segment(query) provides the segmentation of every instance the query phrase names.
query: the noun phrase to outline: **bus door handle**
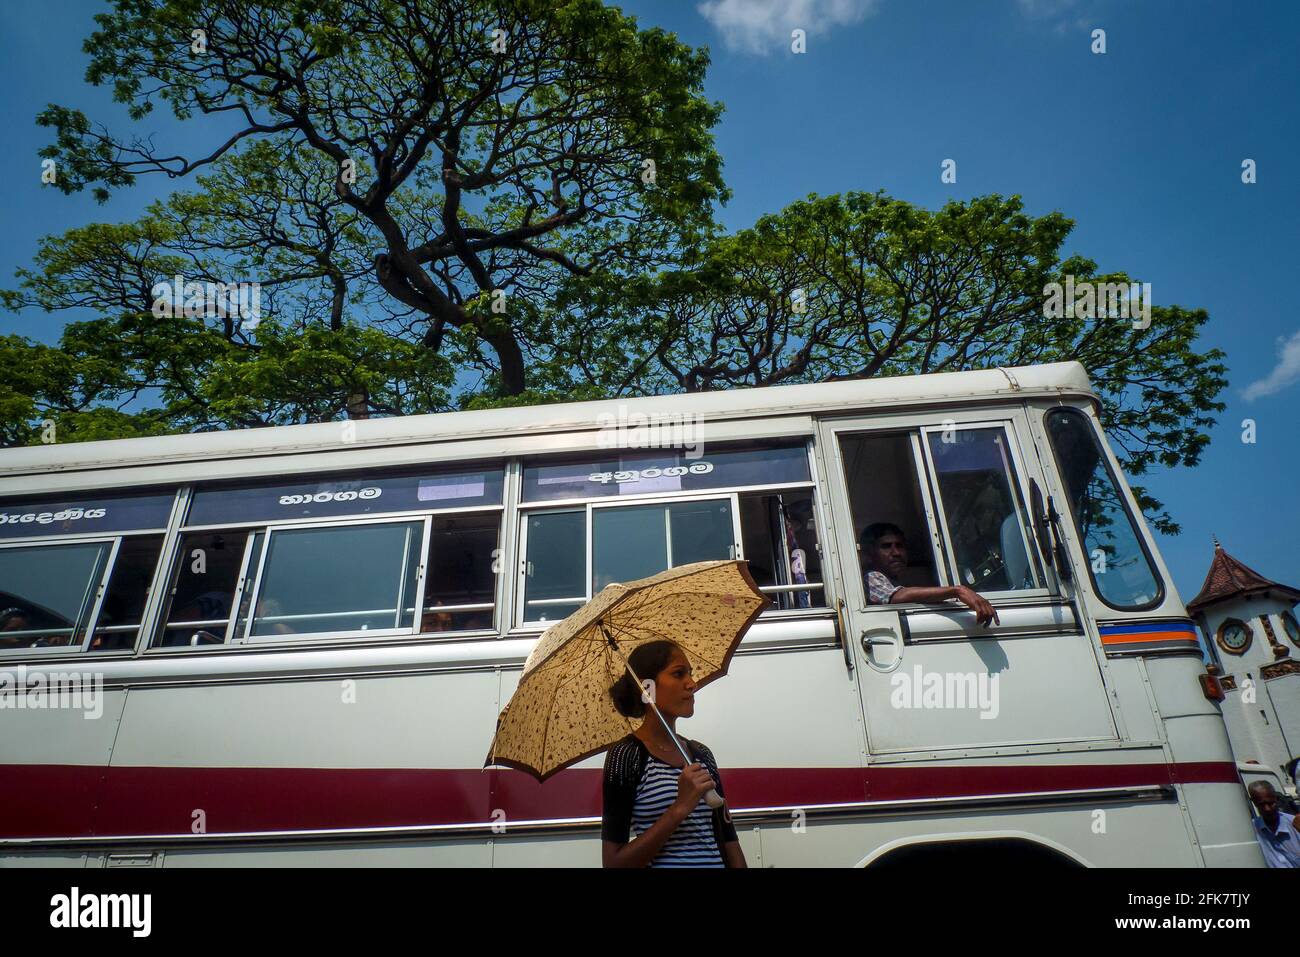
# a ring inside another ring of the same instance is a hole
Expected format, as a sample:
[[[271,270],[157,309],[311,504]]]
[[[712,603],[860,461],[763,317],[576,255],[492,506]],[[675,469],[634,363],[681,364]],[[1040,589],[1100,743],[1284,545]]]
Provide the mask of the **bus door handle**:
[[[868,666],[880,672],[891,672],[897,668],[901,662],[903,651],[903,643],[900,636],[891,628],[885,627],[865,628],[861,633],[860,640]],[[894,648],[895,652],[893,661],[887,665],[881,665],[875,660],[874,649],[880,646],[890,646]]]

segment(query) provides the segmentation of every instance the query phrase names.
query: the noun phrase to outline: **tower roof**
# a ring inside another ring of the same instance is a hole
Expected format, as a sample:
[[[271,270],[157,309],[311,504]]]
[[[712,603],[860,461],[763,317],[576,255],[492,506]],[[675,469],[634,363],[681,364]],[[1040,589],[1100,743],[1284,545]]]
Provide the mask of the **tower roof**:
[[[1300,590],[1277,583],[1261,575],[1227,553],[1216,539],[1214,557],[1200,592],[1186,606],[1191,613],[1195,614],[1214,604],[1236,598],[1273,592],[1293,602],[1300,601]]]

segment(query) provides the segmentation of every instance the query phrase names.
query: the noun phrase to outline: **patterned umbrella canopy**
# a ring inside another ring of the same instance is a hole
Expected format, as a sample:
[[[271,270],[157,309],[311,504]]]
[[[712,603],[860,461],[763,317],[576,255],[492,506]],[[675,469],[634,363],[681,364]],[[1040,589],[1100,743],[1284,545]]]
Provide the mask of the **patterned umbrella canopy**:
[[[752,579],[745,560],[722,560],[681,565],[642,580],[610,584],[582,608],[545,631],[526,661],[517,690],[501,714],[485,766],[503,765],[525,771],[542,781],[563,768],[603,750],[640,725],[617,712],[608,690],[628,669],[626,658],[637,646],[658,640],[669,639],[684,649],[697,684],[705,684],[726,673],[733,652],[767,601]]]

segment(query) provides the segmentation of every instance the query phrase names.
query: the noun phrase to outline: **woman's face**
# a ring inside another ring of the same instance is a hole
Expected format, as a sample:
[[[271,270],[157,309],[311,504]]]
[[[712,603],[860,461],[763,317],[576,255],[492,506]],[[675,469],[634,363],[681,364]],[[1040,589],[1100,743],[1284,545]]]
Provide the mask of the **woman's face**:
[[[694,693],[697,686],[692,676],[691,666],[680,649],[674,649],[666,666],[655,677],[655,689],[656,705],[665,716],[688,717],[692,716],[694,711]]]

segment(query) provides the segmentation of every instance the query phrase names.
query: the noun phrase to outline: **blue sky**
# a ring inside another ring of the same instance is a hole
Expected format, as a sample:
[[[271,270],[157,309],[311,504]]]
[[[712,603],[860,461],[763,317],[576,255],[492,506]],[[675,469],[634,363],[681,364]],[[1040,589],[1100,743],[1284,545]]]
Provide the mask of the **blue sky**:
[[[1300,317],[1285,301],[1300,244],[1300,188],[1285,164],[1300,154],[1300,6],[1279,0],[1248,5],[1167,0],[933,0],[635,0],[619,4],[645,26],[658,25],[712,51],[706,93],[727,106],[715,135],[734,197],[720,215],[727,227],[740,228],[806,194],[880,190],[928,208],[987,193],[1020,194],[1033,215],[1059,210],[1078,222],[1066,248],[1152,284],[1154,302],[1204,308],[1212,316],[1203,340],[1228,352],[1227,406],[1199,468],[1161,472],[1143,479],[1184,527],[1182,536],[1161,538],[1160,546],[1185,601],[1197,591],[1212,555],[1212,532],[1239,558],[1269,577],[1300,587],[1300,452],[1295,409],[1300,405]],[[77,107],[121,133],[130,127],[106,90],[85,86],[81,44],[103,4],[89,0],[49,0],[38,5],[0,6],[0,116],[7,146],[0,154],[0,286],[12,286],[13,269],[30,263],[39,239],[91,221],[129,221],[149,202],[184,184],[153,177],[101,206],[40,187],[37,150],[51,139],[32,119],[48,102]],[[61,318],[33,311],[0,317],[0,332],[56,340]],[[195,154],[209,141],[159,112],[140,128]],[[790,53],[790,29],[807,31],[807,52]],[[1255,159],[1259,182],[1242,185],[1241,161]],[[957,183],[940,183],[940,163],[957,160]],[[1091,53],[1091,31],[1105,29],[1107,53]],[[1243,420],[1255,421],[1256,442],[1242,443]]]

